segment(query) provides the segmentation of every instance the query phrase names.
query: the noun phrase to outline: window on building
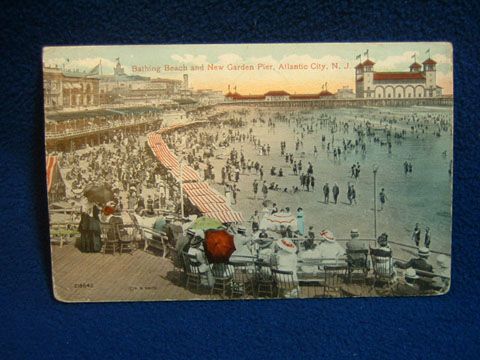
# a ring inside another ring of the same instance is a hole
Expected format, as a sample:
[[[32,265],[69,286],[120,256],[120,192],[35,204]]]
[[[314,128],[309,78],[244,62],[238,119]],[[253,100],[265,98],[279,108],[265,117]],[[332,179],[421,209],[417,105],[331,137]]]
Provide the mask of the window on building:
[[[388,98],[391,98],[391,94],[388,94]]]
[[[398,97],[399,98],[401,98],[401,94],[399,92]]]

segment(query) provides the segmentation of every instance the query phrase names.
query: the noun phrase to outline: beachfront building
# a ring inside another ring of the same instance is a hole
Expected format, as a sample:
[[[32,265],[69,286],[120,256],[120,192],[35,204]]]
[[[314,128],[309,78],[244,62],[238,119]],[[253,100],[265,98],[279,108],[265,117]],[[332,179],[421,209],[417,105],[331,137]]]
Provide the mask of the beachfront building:
[[[94,76],[89,73],[77,71],[66,71],[57,66],[53,67],[44,66],[44,76],[43,80],[44,86],[44,102],[46,110],[69,109],[74,109],[98,106],[99,102],[99,81],[98,77]]]
[[[423,66],[415,62],[411,64],[408,71],[380,72],[374,70],[375,63],[369,59],[365,60],[363,63],[359,63],[355,68],[356,98],[378,98],[382,99],[405,98],[430,98],[442,96],[442,88],[436,84],[436,63],[433,59],[429,58],[423,62]]]
[[[339,99],[352,99],[356,98],[356,96],[352,89],[347,86],[343,86],[342,88],[338,89],[337,93],[335,95],[336,98]]]
[[[286,101],[290,99],[290,94],[285,91],[281,90],[279,91],[270,91],[264,94],[265,99],[263,100],[268,101]]]
[[[102,104],[158,104],[174,96],[184,96],[188,95],[188,74],[184,75],[182,80],[163,78],[154,78],[138,75],[130,75],[126,73],[118,57],[116,65],[113,69],[113,75],[100,75],[100,98]]]
[[[222,91],[218,91],[210,89],[200,89],[193,92],[192,93],[192,97],[196,99],[201,105],[207,105],[205,106],[221,103],[224,101],[224,95]]]

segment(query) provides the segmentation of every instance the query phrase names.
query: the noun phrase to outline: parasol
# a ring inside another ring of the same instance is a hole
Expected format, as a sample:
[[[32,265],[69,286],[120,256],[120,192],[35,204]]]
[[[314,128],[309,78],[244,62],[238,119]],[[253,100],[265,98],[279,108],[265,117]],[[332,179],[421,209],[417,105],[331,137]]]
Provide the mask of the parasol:
[[[234,242],[234,236],[225,230],[207,230],[205,233],[204,249],[208,260],[211,263],[226,263],[229,259],[233,252],[236,250]]]
[[[205,217],[204,216],[198,218],[194,221],[190,227],[190,229],[195,230],[203,230],[220,229],[224,228],[223,224],[218,220],[213,218]]]
[[[113,200],[113,192],[110,186],[106,184],[97,185],[95,184],[91,184],[86,186],[84,190],[84,194],[90,202],[93,202],[103,204],[107,203],[109,201]]]

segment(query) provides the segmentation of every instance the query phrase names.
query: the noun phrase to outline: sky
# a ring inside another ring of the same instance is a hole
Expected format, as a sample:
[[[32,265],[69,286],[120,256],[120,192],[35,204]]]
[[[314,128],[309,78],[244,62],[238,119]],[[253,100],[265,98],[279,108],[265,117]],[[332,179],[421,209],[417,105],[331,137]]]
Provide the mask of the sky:
[[[311,43],[265,44],[159,45],[51,47],[44,48],[43,61],[45,65],[64,67],[71,70],[89,71],[100,63],[103,75],[112,74],[118,57],[127,74],[148,76],[154,78],[182,79],[183,74],[189,74],[189,87],[196,89],[209,89],[227,92],[229,87],[242,94],[262,94],[270,90],[284,90],[290,93],[317,93],[323,89],[333,92],[344,86],[354,89],[354,66],[359,63],[358,56],[364,61],[367,57],[375,62],[374,71],[406,71],[415,58],[420,64],[429,56],[437,62],[437,84],[443,88],[444,94],[453,94],[453,50],[450,43],[440,42],[412,42],[410,43]]]

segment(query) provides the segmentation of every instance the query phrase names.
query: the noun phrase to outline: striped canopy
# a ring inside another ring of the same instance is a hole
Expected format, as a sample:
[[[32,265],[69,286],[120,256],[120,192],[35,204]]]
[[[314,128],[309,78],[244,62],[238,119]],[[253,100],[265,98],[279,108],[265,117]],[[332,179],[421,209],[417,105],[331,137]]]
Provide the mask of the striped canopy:
[[[204,215],[218,220],[223,223],[240,222],[244,221],[242,214],[240,212],[234,211],[226,201],[225,197],[220,194],[206,182],[202,182],[198,173],[188,165],[182,166],[183,176],[183,189],[185,194],[193,205]],[[152,151],[165,168],[178,180],[180,180],[180,165],[176,156],[169,148],[162,138],[161,134],[187,125],[173,125],[169,127],[161,129],[157,132],[148,133],[148,143]]]
[[[150,133],[148,136],[148,143],[151,149],[159,161],[171,172],[174,177],[178,180],[180,179],[180,165],[176,157],[163,140],[160,134],[156,133]],[[187,182],[190,181],[197,181],[201,180],[199,175],[194,169],[187,165],[183,165],[182,168],[183,173],[182,175],[183,181]]]
[[[46,161],[46,165],[47,185],[47,192],[50,192],[52,186],[54,173],[57,162],[58,161],[56,156],[47,156]]]

